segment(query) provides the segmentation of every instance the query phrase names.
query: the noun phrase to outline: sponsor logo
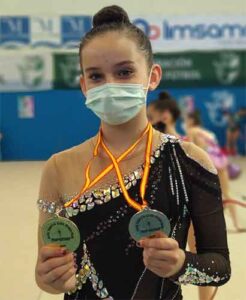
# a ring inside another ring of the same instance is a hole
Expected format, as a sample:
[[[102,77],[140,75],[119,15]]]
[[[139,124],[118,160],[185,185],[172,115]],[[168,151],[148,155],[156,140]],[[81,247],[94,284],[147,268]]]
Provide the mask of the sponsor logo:
[[[233,94],[227,91],[217,91],[213,93],[212,94],[212,99],[210,102],[206,102],[205,105],[208,111],[208,114],[209,118],[214,125],[220,127],[224,127],[227,123],[228,118],[224,112],[231,111],[234,109],[235,105],[235,99]]]
[[[0,20],[0,46],[1,44],[8,47],[14,47],[19,45],[28,44],[30,43],[30,25],[29,18],[27,17],[1,17]]]
[[[239,24],[234,23],[232,24],[217,24],[213,23],[207,24],[171,24],[165,20],[163,23],[163,38],[168,40],[177,39],[216,39],[231,38],[235,38],[246,37],[246,26]]]
[[[143,18],[138,18],[133,20],[133,23],[145,32],[151,40],[156,40],[161,39],[169,41],[174,40],[193,40],[216,39],[239,39],[246,38],[246,25],[234,22],[232,23],[229,22],[220,24],[214,23],[200,23],[194,24],[180,23],[178,24],[164,19],[163,21],[156,24],[150,23],[150,21]]]
[[[216,76],[219,82],[224,85],[229,85],[235,82],[235,80],[239,77],[240,73],[240,56],[235,53],[229,52],[231,53],[221,53],[216,61],[213,62],[213,64],[215,71]]]
[[[62,82],[64,86],[71,88],[77,88],[79,87],[80,75],[80,66],[78,57],[73,55],[67,55],[58,63],[59,73],[61,76]]]
[[[24,58],[22,62],[18,67],[20,74],[21,81],[23,85],[29,88],[35,88],[39,86],[43,83],[45,75],[45,64],[44,60],[41,56],[35,55],[36,56],[32,56],[24,57]]]
[[[88,31],[91,29],[91,17],[87,16],[63,16],[61,19],[61,25],[62,43],[68,47],[72,47],[76,46],[77,47],[79,42],[81,39],[86,33]]]
[[[60,20],[58,16],[57,18],[51,17],[32,17],[31,22],[31,42],[32,46],[36,47],[39,46],[44,46],[55,47],[60,46],[61,41],[60,36]]]

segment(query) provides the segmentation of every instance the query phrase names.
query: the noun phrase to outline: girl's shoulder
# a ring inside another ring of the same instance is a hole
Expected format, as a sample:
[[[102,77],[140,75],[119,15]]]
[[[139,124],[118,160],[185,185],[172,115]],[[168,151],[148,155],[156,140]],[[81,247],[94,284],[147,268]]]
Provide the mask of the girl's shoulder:
[[[184,154],[187,160],[190,161],[197,163],[201,168],[205,169],[211,173],[216,174],[217,174],[217,171],[214,165],[207,152],[201,148],[196,145],[192,142],[185,141],[181,141],[180,144],[180,145],[184,152]]]
[[[63,190],[67,188],[67,185],[72,182],[74,185],[74,178],[78,178],[80,179],[83,174],[82,170],[84,169],[89,159],[92,155],[93,149],[93,138],[92,138],[80,144],[63,151],[53,154],[45,163],[43,168],[42,173],[39,191],[38,202],[38,206],[42,211],[46,211],[48,206],[50,211],[52,211],[61,205],[62,201],[61,200],[64,193]]]
[[[93,152],[94,142],[94,137],[93,137],[89,139],[80,144],[54,154],[50,159],[55,161],[56,166],[59,170],[61,168],[63,169],[70,166],[71,165],[78,164],[82,166],[88,162],[88,161],[91,157]]]

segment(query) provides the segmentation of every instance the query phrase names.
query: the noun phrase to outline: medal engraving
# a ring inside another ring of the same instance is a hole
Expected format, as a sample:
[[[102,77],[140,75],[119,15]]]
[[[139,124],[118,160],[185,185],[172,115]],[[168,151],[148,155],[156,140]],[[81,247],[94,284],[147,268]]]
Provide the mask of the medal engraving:
[[[43,240],[45,244],[57,244],[64,247],[73,252],[77,249],[80,243],[80,233],[76,225],[71,221],[65,218],[59,217],[53,217],[48,220],[43,224],[42,228],[42,232]]]
[[[130,221],[129,228],[129,232],[133,239],[137,241],[144,237],[149,237],[156,233],[156,232],[160,231],[164,233],[168,236],[170,233],[170,223],[166,215],[156,210],[148,209],[144,209],[133,216]]]

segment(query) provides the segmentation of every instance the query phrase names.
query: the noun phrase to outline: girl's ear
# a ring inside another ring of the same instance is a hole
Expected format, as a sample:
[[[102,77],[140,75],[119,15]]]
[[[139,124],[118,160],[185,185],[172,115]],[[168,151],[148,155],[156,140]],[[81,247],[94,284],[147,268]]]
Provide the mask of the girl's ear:
[[[150,78],[149,90],[151,91],[156,89],[158,86],[162,78],[162,69],[160,65],[158,64],[154,64],[151,71]]]

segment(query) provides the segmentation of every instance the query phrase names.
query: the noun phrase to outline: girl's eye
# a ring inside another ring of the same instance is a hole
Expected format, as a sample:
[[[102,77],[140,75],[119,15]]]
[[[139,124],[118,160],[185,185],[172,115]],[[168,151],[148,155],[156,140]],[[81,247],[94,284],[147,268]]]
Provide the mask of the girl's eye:
[[[94,73],[89,75],[89,79],[91,79],[93,81],[97,81],[101,79],[102,78],[101,74],[97,73]]]
[[[130,77],[133,73],[133,71],[128,69],[123,69],[125,70],[120,70],[118,73],[119,76],[122,77]]]

